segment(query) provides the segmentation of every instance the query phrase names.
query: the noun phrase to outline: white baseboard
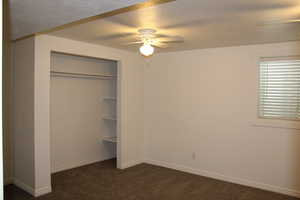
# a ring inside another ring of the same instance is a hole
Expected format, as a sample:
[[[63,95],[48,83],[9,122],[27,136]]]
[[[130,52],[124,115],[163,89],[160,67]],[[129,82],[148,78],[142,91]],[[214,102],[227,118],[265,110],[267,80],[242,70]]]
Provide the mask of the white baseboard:
[[[124,163],[124,165],[122,162],[121,167],[121,169],[124,169],[135,166],[136,165],[143,163],[144,162],[140,161],[136,160],[137,161],[132,161]]]
[[[52,165],[51,173],[55,173],[71,169],[87,165],[103,161],[115,158],[117,156],[107,156],[105,157],[99,158],[86,160],[82,160],[78,162],[74,163],[67,163],[57,164],[54,168]]]
[[[150,159],[146,159],[145,162],[146,163],[154,165],[160,166],[177,170],[194,174],[212,178],[224,181],[238,184],[270,191],[283,194],[300,198],[300,191],[290,189],[263,183],[253,181],[234,177],[231,177],[217,173],[199,169],[195,169],[182,165],[160,161]]]
[[[34,196],[36,197],[44,195],[52,192],[52,189],[50,185],[49,187],[45,187],[41,188],[35,190]]]
[[[21,181],[15,178],[13,178],[13,184],[25,191],[33,196],[35,195],[35,191],[33,187],[28,185]]]
[[[13,184],[30,194],[35,197],[36,197],[50,193],[51,193],[52,189],[51,186],[37,189],[35,189],[32,187],[19,180],[15,178],[13,178]]]

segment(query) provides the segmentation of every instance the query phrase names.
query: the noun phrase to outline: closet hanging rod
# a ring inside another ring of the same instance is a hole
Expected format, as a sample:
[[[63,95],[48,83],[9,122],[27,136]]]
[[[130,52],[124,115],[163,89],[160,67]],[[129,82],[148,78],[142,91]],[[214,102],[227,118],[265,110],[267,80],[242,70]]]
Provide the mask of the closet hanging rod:
[[[50,74],[53,76],[67,77],[80,78],[86,78],[103,79],[112,79],[116,76],[112,75],[107,75],[95,74],[79,73],[68,72],[54,71],[50,71]]]

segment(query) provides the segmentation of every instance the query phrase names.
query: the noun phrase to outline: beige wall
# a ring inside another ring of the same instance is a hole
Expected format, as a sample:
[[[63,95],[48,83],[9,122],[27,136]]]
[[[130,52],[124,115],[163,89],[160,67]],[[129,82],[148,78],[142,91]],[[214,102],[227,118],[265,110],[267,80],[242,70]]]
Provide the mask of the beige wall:
[[[30,38],[18,42],[14,44],[14,75],[13,80],[14,92],[13,96],[14,100],[14,108],[13,119],[14,125],[13,130],[14,162],[14,183],[19,186],[24,188],[30,192],[32,192],[35,186],[34,175],[34,38]]]
[[[258,63],[259,57],[300,55],[300,42],[296,42],[221,48],[156,54],[145,69],[144,122],[146,162],[165,166],[252,186],[289,194],[300,196],[300,124],[295,122],[267,120],[260,120],[256,119],[257,103]]]

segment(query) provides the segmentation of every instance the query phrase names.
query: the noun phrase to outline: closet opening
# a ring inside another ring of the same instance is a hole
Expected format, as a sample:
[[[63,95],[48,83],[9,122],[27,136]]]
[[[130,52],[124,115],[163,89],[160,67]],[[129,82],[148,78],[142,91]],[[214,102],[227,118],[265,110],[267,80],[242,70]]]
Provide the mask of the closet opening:
[[[88,57],[58,52],[51,52],[50,83],[50,135],[51,173],[57,172],[105,160],[112,159],[112,162],[119,166],[120,154],[118,150],[121,141],[119,132],[117,127],[119,122],[118,111],[118,61]]]

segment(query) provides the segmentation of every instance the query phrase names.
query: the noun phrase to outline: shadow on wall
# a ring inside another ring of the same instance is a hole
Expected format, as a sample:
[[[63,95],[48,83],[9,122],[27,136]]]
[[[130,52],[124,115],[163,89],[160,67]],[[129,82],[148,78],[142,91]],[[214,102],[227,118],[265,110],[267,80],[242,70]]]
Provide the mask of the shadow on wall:
[[[287,173],[288,177],[292,177],[295,176],[291,184],[292,184],[293,188],[297,188],[299,193],[300,187],[300,123],[299,121],[297,128],[297,130],[294,130],[292,135],[288,139],[288,144],[289,149],[287,149],[286,155],[290,155],[290,159],[288,156],[287,161],[290,162],[287,166],[291,166],[290,167],[286,169],[288,174]],[[298,50],[297,55],[300,56],[300,51],[299,52]]]
[[[4,17],[3,22],[4,24],[3,43],[3,95],[3,144],[4,176],[4,184],[11,183],[11,179],[13,171],[12,158],[12,119],[11,109],[12,107],[12,56],[11,51],[10,32],[11,34],[10,25],[9,10],[9,5],[8,0],[3,0],[3,13]]]
[[[295,131],[291,138],[290,136],[288,141],[287,142],[291,145],[287,145],[291,148],[287,150],[287,155],[290,155],[290,158],[287,158],[290,163],[290,164],[286,165],[291,167],[287,169],[287,171],[289,176],[297,176],[295,177],[297,178],[293,179],[292,183],[294,187],[292,188],[300,188],[300,126],[299,124],[299,129]]]

